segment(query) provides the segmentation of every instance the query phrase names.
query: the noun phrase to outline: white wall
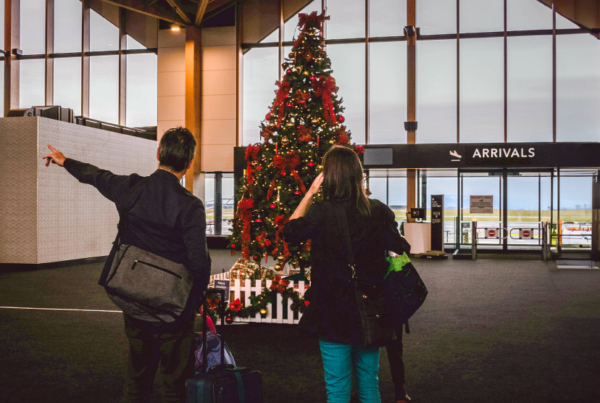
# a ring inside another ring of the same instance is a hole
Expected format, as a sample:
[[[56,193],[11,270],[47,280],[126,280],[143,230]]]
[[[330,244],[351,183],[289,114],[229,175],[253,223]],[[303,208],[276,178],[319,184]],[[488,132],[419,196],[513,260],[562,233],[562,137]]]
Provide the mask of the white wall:
[[[117,231],[118,215],[114,204],[100,194],[93,186],[81,184],[64,169],[56,166],[46,167],[41,157],[47,153],[46,145],[50,144],[64,153],[67,157],[92,164],[120,175],[128,175],[134,172],[144,176],[149,175],[157,169],[156,152],[157,142],[92,128],[41,118],[0,118],[0,181],[2,188],[0,198],[0,263],[17,263],[38,264],[108,255]]]

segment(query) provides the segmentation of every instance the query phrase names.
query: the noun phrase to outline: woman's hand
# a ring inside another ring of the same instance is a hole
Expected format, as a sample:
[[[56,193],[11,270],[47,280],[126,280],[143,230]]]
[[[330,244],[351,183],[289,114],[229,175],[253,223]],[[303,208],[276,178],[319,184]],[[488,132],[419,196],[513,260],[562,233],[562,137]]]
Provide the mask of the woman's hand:
[[[324,177],[323,178],[323,173],[321,173],[316,177],[307,193],[311,196],[316,195],[314,194],[318,193],[320,187],[323,181]]]

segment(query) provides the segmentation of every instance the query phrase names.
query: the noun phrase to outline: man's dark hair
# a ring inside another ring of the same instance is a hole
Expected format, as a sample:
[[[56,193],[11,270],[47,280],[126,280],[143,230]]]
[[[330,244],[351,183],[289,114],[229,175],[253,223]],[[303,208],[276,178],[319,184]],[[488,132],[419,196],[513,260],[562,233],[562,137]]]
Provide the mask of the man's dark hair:
[[[196,142],[191,132],[187,129],[183,127],[176,127],[166,131],[162,137],[159,146],[159,159],[160,165],[171,169],[175,172],[180,172],[187,168],[195,154]]]

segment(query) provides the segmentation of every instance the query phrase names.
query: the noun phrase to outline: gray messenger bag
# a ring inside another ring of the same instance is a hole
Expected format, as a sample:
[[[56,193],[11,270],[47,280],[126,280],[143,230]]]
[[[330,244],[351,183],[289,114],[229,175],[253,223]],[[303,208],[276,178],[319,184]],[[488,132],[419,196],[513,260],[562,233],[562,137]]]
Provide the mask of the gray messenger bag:
[[[186,307],[193,285],[193,277],[185,265],[177,263],[135,246],[122,244],[121,235],[127,220],[128,210],[123,211],[118,227],[119,229],[111,254],[113,258],[109,271],[101,277],[100,284],[104,286],[109,298],[128,316],[156,325],[163,325],[171,323],[178,319]]]
[[[175,321],[182,313],[187,303],[193,283],[193,279],[187,268],[183,265],[131,245],[119,245],[108,276],[105,288],[110,299],[129,316],[141,320],[157,324],[166,324]]]

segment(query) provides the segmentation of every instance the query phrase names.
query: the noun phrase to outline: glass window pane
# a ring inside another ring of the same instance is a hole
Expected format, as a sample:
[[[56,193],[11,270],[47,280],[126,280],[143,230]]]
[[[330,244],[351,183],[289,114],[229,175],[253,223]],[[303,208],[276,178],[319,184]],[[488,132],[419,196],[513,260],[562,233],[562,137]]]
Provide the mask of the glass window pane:
[[[406,26],[407,18],[406,14],[407,10],[406,0],[379,0],[370,2],[370,8],[369,12],[370,24],[369,28],[371,37],[400,36],[404,36],[404,26]],[[417,4],[421,3],[420,0]]]
[[[600,42],[590,34],[576,35],[556,35],[557,59],[557,141],[600,141],[600,81]]]
[[[101,121],[118,124],[119,96],[118,85],[119,87],[119,73],[118,56],[95,56],[90,58],[90,117]]]
[[[90,10],[90,51],[98,51],[119,50],[119,28],[117,27],[99,14],[92,10]]]
[[[419,0],[416,5],[417,25],[420,29],[421,35],[447,34],[456,33],[457,29],[457,11],[456,0]]]
[[[205,208],[206,210],[207,234],[214,234],[214,202],[215,198],[214,195],[214,191],[215,183],[214,174],[206,174],[205,178],[204,201]]]
[[[284,41],[291,41],[296,38],[299,33],[297,27],[299,20],[298,14],[302,13],[309,14],[315,11],[319,14],[321,13],[321,0],[314,0],[307,5],[297,13],[292,16],[285,22],[284,27]],[[284,2],[284,13],[285,15],[286,6],[287,2]]]
[[[363,145],[365,141],[365,78],[366,74],[365,63],[365,44],[343,44],[341,45],[328,45],[326,51],[331,60],[332,76],[336,79],[336,84],[339,88],[337,95],[339,99],[343,98],[343,103],[340,105],[346,108],[343,114],[345,119],[344,124],[352,135],[352,141]]]
[[[26,54],[45,54],[45,0],[20,0],[20,49]]]
[[[576,24],[572,22],[568,19],[564,17],[557,12],[556,15],[556,28],[559,29],[579,29],[580,27]]]
[[[418,42],[417,51],[417,115],[418,127],[416,139],[416,143],[451,143],[456,142],[457,111],[457,101],[456,40],[431,40]]]
[[[460,0],[460,33],[475,32],[493,32],[504,31],[504,0]]]
[[[406,42],[387,42],[383,43],[370,43],[370,67],[369,71],[370,77],[370,103],[369,107],[370,125],[369,140],[370,144],[393,144],[406,143],[406,133],[403,127],[403,123],[406,119],[407,104],[406,71]],[[355,138],[356,143],[363,143],[360,139]]]
[[[389,181],[388,185],[389,189],[388,196],[388,206],[394,211],[396,218],[396,222],[406,221],[407,190],[407,179],[404,177],[391,177],[387,180]]]
[[[512,37],[508,38],[507,74],[508,98],[508,142],[541,141],[552,141],[552,36]]]
[[[54,104],[73,109],[75,117],[81,115],[81,71],[82,67],[81,62],[81,57],[74,57],[72,58],[58,58],[54,59]]]
[[[54,26],[55,31],[54,35],[54,53],[64,53],[81,51],[82,47],[82,10],[81,1],[77,0],[54,0],[55,13],[54,16],[55,21]]]
[[[503,38],[486,38],[484,39],[465,39],[460,41],[460,142],[504,142],[504,51]]]
[[[274,92],[276,88],[275,83],[278,78],[278,48],[255,48],[245,53],[243,61],[244,65],[243,72],[243,132],[242,145],[259,142],[261,141],[259,127],[260,123],[268,112],[275,98]]]
[[[45,105],[45,60],[41,59],[36,59],[32,60],[20,60],[20,108],[29,108],[33,106],[41,106]]]
[[[222,227],[222,235],[227,235],[231,234],[232,224],[231,226],[231,221],[234,217],[234,181],[233,174],[229,173],[223,173],[222,184],[222,216],[223,220]]]
[[[4,49],[4,13],[5,3],[4,5],[5,0],[0,0],[0,49]]]
[[[507,31],[520,30],[552,29],[552,12],[551,8],[535,0],[507,0]]]
[[[387,203],[387,178],[383,177],[369,177],[369,190],[371,194],[369,198],[378,200],[385,204]]]
[[[136,40],[130,36],[128,35],[126,35],[127,48],[128,50],[141,49],[147,49],[146,47]]]
[[[127,56],[126,107],[126,125],[130,127],[134,127],[157,126],[157,55],[152,53],[147,54],[132,54]]]
[[[261,39],[260,43],[264,43],[279,42],[279,29],[275,29],[274,31],[262,40]]]
[[[327,14],[332,18],[326,22],[327,28],[327,39],[361,38],[365,38],[365,13],[366,9],[365,0],[327,0]]]

